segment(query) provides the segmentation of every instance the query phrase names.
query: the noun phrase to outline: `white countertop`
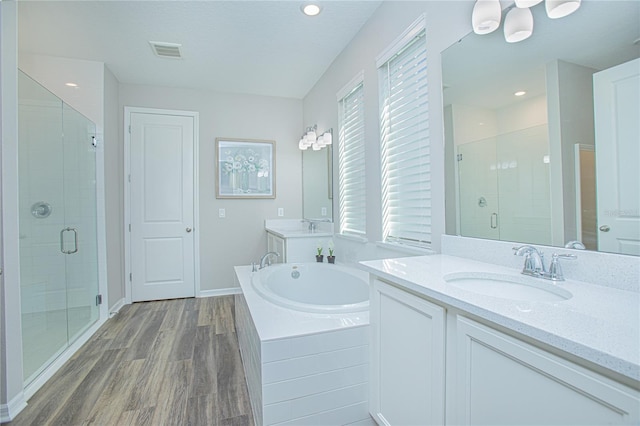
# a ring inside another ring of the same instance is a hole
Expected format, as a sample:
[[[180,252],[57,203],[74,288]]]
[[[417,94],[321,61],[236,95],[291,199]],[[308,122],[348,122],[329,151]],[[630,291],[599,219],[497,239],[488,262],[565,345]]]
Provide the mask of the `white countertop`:
[[[574,294],[571,299],[558,302],[517,301],[489,296],[461,289],[445,282],[443,276],[456,272],[485,272],[521,276],[519,270],[447,255],[434,255],[360,262],[361,267],[372,274],[395,283],[412,291],[496,324],[612,371],[636,381],[640,381],[640,293],[569,280],[556,284]]]
[[[351,313],[333,314],[307,313],[278,306],[266,300],[257,294],[251,283],[251,266],[235,266],[235,270],[246,301],[250,309],[254,324],[261,341],[273,340],[318,333],[333,330],[358,326],[367,326],[369,322],[369,311]]]

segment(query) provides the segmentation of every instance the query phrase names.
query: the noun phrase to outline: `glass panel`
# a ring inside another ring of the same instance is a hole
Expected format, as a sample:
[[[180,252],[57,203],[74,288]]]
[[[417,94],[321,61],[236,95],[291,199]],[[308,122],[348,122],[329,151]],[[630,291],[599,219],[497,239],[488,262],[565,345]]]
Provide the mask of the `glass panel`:
[[[458,145],[458,173],[460,234],[464,236],[509,241],[526,241],[537,244],[551,244],[551,219],[548,127],[546,124]]]
[[[22,332],[23,336],[23,371],[25,382],[29,384],[67,345],[67,305],[64,255],[60,250],[60,231],[65,225],[62,165],[63,161],[62,138],[62,101],[20,71],[18,85],[19,107],[19,199]]]
[[[23,360],[23,376],[27,385],[31,382],[99,317],[99,310],[95,303],[98,292],[96,185],[95,149],[91,137],[95,135],[95,125],[25,74],[20,71],[18,84],[19,106],[19,160],[19,181],[21,297]]]
[[[98,319],[99,310],[95,300],[98,290],[97,230],[95,149],[92,143],[92,138],[95,134],[95,125],[77,111],[65,104],[63,108],[64,152],[64,184],[65,226],[64,241],[66,250],[76,252],[65,256],[67,280],[68,330],[70,343],[77,339],[88,327]]]

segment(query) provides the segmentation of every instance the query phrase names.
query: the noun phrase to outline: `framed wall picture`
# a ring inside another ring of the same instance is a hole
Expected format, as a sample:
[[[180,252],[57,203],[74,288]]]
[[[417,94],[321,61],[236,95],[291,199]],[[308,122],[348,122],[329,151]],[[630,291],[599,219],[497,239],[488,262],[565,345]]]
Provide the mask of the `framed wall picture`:
[[[249,140],[225,138],[216,138],[216,161],[217,165],[216,184],[216,198],[245,198],[249,199],[264,198],[275,198],[275,165],[275,141],[265,140]]]

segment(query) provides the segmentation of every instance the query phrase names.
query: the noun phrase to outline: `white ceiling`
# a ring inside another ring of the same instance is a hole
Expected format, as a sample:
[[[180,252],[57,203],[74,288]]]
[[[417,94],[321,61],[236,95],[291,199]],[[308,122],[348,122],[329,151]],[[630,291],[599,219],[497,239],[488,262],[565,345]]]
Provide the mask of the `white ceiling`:
[[[104,62],[121,83],[178,87],[295,98],[303,98],[378,7],[382,0],[351,1],[322,1],[322,13],[314,18],[301,14],[300,6],[309,2],[292,0],[282,1],[78,1],[23,1],[18,2],[18,36],[19,52]],[[148,41],[180,43],[183,59],[170,59],[155,57]]]

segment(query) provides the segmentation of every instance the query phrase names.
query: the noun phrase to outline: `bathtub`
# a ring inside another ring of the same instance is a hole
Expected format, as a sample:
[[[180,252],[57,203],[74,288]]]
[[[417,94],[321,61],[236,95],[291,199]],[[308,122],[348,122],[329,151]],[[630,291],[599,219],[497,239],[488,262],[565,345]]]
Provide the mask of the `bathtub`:
[[[376,426],[368,413],[369,339],[368,276],[365,272],[340,265],[301,263],[273,265],[256,272],[251,272],[251,266],[235,266],[235,281],[242,291],[235,296],[236,330],[254,419],[257,426],[276,425],[281,426],[307,424],[338,425],[358,424]]]
[[[364,311],[369,309],[369,298],[368,275],[359,270],[339,265],[319,263],[297,263],[293,264],[279,264],[264,268],[251,276],[253,288],[263,297],[276,305],[305,312],[326,313],[343,313]]]

